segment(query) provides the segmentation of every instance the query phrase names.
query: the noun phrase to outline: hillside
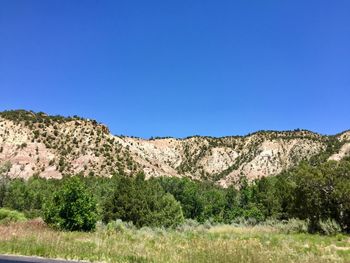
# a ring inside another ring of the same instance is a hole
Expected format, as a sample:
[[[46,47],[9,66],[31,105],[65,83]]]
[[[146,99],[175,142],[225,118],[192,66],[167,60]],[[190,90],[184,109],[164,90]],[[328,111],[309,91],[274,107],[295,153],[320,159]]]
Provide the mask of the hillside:
[[[240,175],[244,175],[251,179],[278,174],[283,170],[294,166],[303,160],[310,160],[314,162],[327,159],[338,160],[350,154],[350,131],[333,136],[325,136],[305,130],[285,131],[281,132],[273,131],[263,131],[243,136],[232,136],[217,138],[196,136],[183,139],[169,138],[159,138],[147,140],[139,138],[112,135],[106,126],[95,121],[78,117],[49,116],[44,113],[35,113],[30,111],[18,110],[0,112],[0,163],[11,162],[11,167],[8,176],[26,178],[35,175],[48,178],[60,178],[64,175],[81,173],[85,175],[110,176],[116,172],[121,174],[130,175],[138,171],[144,171],[147,177],[154,176],[173,176],[212,180],[224,186],[234,183]]]

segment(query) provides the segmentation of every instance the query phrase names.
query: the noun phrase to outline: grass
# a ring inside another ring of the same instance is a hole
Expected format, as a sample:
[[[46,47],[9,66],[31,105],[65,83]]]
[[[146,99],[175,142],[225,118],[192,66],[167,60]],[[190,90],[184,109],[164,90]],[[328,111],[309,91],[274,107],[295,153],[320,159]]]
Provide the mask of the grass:
[[[101,262],[217,262],[281,262],[285,263],[290,262],[350,262],[350,237],[346,235],[327,236],[304,234],[284,234],[272,226],[238,227],[225,225],[208,228],[200,227],[182,231],[144,228],[139,230],[133,229],[124,229],[118,232],[101,226],[94,232],[89,233],[56,231],[49,228],[40,220],[31,220],[31,221],[11,223],[4,225],[0,225],[0,253],[7,254],[33,255],[51,258],[74,259]]]
[[[0,224],[8,223],[12,222],[25,221],[26,219],[25,215],[22,213],[17,211],[4,208],[0,208]]]

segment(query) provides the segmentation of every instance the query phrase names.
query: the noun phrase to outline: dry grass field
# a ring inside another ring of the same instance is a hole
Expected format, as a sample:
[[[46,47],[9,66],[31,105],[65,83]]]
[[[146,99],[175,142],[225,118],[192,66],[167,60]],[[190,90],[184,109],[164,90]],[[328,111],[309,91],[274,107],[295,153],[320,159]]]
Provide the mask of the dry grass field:
[[[25,222],[20,222],[0,225],[0,254],[9,254],[32,255],[50,258],[75,259],[98,262],[245,262],[313,262],[317,263],[326,262],[350,262],[350,237],[345,235],[327,236],[304,234],[286,234],[273,227],[264,226],[248,227],[237,227],[226,225],[210,227],[202,226],[190,229],[172,230],[143,228],[138,230],[125,228],[111,229],[100,225],[95,232],[88,233],[78,232],[68,232],[56,231],[49,228],[40,220],[32,220]]]

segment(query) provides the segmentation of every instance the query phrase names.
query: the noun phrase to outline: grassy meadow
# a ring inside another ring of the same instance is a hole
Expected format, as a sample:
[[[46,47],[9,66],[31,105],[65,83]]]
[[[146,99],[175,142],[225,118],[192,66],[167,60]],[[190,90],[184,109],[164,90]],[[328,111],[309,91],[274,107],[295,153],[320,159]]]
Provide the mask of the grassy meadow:
[[[50,258],[75,259],[98,262],[281,262],[285,263],[290,262],[350,262],[350,236],[341,234],[333,236],[324,236],[316,234],[296,233],[285,233],[275,226],[253,226],[255,227],[223,225],[210,226],[200,225],[180,228],[176,230],[171,230],[144,228],[139,229],[129,228],[121,225],[111,228],[100,224],[94,232],[67,232],[55,230],[46,226],[40,219],[23,222],[0,224],[0,254],[14,254],[38,256]]]

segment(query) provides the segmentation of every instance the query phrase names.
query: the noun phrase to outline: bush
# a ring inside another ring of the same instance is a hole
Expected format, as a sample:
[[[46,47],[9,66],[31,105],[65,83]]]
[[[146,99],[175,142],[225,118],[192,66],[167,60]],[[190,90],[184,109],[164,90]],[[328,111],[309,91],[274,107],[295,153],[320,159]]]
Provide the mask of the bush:
[[[320,229],[323,234],[328,235],[335,235],[341,232],[341,228],[339,224],[333,219],[328,219],[326,220],[320,220],[319,223]]]
[[[248,218],[241,216],[239,216],[232,220],[231,225],[238,227],[253,226],[258,224],[259,223],[255,220],[257,219],[252,218]]]
[[[26,219],[26,218],[23,213],[21,213],[17,211],[4,208],[0,208],[0,224],[12,222],[25,221]]]
[[[308,231],[308,221],[297,219],[291,219],[287,221],[283,221],[281,227],[280,225],[280,230],[285,233],[289,234],[294,233],[307,233]]]
[[[44,212],[44,221],[50,225],[63,229],[73,231],[89,231],[95,228],[97,220],[97,214],[96,203],[93,197],[86,189],[81,181],[78,177],[72,177],[67,179],[61,187],[54,194],[52,199],[45,205]]]
[[[155,210],[152,216],[153,217],[152,221],[154,221],[153,226],[170,228],[168,227],[174,227],[184,222],[184,217],[182,212],[181,207],[179,202],[175,200],[174,196],[168,193],[168,194],[163,195],[158,201],[159,203],[159,207],[156,212]]]
[[[262,212],[257,206],[253,205],[248,205],[246,209],[244,210],[243,215],[247,220],[252,222],[252,224],[255,224],[260,222],[264,220],[264,216]]]
[[[128,230],[134,230],[135,228],[134,224],[131,222],[123,222],[122,220],[118,219],[117,220],[109,222],[107,225],[107,230],[109,231],[113,231],[117,232],[122,233],[126,232]]]
[[[200,223],[198,221],[191,219],[185,219],[183,223],[176,227],[178,228],[175,228],[179,231],[184,232],[188,231],[192,231],[200,226]]]

